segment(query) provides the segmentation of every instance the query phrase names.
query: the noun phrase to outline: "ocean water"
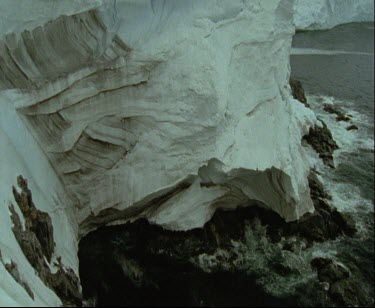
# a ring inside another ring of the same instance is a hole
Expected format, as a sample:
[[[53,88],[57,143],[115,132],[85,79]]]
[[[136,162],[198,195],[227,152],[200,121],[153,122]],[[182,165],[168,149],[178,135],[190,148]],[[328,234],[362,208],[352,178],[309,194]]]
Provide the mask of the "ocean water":
[[[327,190],[332,196],[332,202],[339,210],[352,213],[356,220],[356,226],[359,231],[353,239],[345,238],[315,246],[314,254],[334,256],[338,261],[354,266],[353,274],[357,282],[367,293],[369,298],[374,302],[374,261],[375,257],[374,248],[374,23],[352,23],[339,26],[331,30],[304,32],[296,33],[292,44],[291,67],[292,77],[302,82],[305,90],[308,102],[317,115],[327,124],[340,148],[334,154],[336,168],[332,169],[324,166],[314,151],[309,149],[312,162],[321,174],[321,178]],[[353,117],[350,122],[336,122],[336,114],[330,114],[323,110],[323,104],[332,104],[341,108],[346,113]],[[347,127],[353,124],[357,126],[358,130],[347,131]]]
[[[340,148],[335,154],[336,170],[326,170],[325,175],[328,185],[337,199],[344,199],[336,205],[350,211],[350,206],[360,201],[368,205],[367,210],[373,211],[374,197],[374,61],[374,23],[350,23],[352,24],[341,25],[331,30],[304,32],[296,33],[293,42],[293,52],[291,58],[291,65],[292,77],[301,81],[306,92],[308,101],[318,116],[326,122]],[[332,104],[340,107],[347,113],[353,116],[350,123],[336,121],[336,115],[327,113],[323,109],[323,104]],[[345,130],[351,124],[355,124],[359,129],[351,131]]]

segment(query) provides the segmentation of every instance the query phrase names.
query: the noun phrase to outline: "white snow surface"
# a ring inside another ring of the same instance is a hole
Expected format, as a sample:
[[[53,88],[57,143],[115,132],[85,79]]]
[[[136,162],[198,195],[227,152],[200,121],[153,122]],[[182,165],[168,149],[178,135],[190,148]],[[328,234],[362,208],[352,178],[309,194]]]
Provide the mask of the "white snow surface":
[[[297,29],[306,30],[329,29],[341,24],[353,22],[374,22],[374,0],[295,0],[294,5],[294,23]]]
[[[60,301],[38,278],[22,254],[11,230],[8,206],[13,200],[12,187],[20,173],[28,180],[37,207],[51,215],[55,232],[56,256],[61,256],[63,263],[77,271],[77,238],[104,224],[114,224],[143,217],[170,230],[185,230],[201,227],[209,220],[217,208],[233,208],[257,203],[273,210],[290,222],[313,210],[307,180],[310,165],[300,140],[316,122],[314,113],[292,98],[289,85],[291,40],[294,32],[292,2],[288,0],[216,1],[154,1],[55,1],[32,0],[32,9],[24,10],[25,0],[1,0],[0,47],[0,186],[1,252],[5,260],[14,259],[37,297],[34,302],[1,265],[0,293],[0,305],[56,305]],[[97,11],[86,11],[99,6]]]
[[[0,261],[0,306],[61,306],[61,300],[49,289],[42,282],[24,256],[12,231],[12,224],[8,207],[11,201],[14,205],[19,214],[22,218],[22,214],[18,209],[12,193],[12,186],[17,187],[17,176],[21,175],[28,180],[28,184],[33,194],[33,201],[39,209],[48,213],[51,217],[54,229],[55,249],[55,256],[61,256],[63,264],[70,267],[78,273],[77,243],[78,225],[73,213],[73,204],[69,199],[65,190],[42,150],[26,127],[14,108],[17,101],[23,99],[22,94],[13,90],[0,92],[0,147],[1,151],[0,160],[0,249],[2,257],[5,263],[10,263],[12,259],[17,264],[22,280],[27,282],[34,294],[35,300],[33,301],[26,292],[12,277],[5,269],[4,264]]]

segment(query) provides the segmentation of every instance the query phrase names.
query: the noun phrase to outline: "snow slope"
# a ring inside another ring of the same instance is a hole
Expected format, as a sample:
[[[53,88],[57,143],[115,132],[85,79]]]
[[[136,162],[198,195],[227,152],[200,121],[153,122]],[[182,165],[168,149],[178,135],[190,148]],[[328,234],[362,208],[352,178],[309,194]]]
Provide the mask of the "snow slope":
[[[0,306],[56,306],[61,304],[60,300],[50,289],[45,286],[23,254],[12,231],[12,224],[8,207],[10,202],[16,205],[12,192],[12,186],[17,187],[17,176],[21,175],[28,180],[29,187],[33,194],[33,199],[38,209],[47,212],[51,217],[54,229],[55,246],[55,256],[60,256],[63,263],[78,272],[77,243],[78,225],[73,213],[73,205],[47,158],[27,128],[15,109],[16,102],[24,99],[23,94],[13,90],[0,92],[0,147],[1,151],[0,160],[0,224],[1,228],[0,241],[0,250],[4,263],[9,263],[13,260],[17,265],[22,279],[27,282],[35,296],[35,300],[31,299],[24,289],[15,281],[5,269],[4,264],[0,262]]]

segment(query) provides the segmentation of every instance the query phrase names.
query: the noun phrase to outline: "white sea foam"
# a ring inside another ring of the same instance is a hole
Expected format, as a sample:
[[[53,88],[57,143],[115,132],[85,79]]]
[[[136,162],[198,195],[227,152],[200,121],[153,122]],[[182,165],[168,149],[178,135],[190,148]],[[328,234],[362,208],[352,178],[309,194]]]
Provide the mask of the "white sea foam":
[[[368,128],[373,126],[369,117],[351,108],[355,104],[348,101],[342,101],[332,97],[326,96],[311,95],[306,98],[318,117],[322,119],[328,126],[334,139],[340,148],[334,152],[335,165],[337,166],[341,163],[346,163],[348,153],[355,153],[359,150],[366,150],[373,151],[374,147],[374,138],[367,132]],[[321,179],[326,189],[332,196],[332,202],[334,206],[343,211],[369,211],[373,211],[373,201],[362,197],[359,186],[349,183],[340,181],[340,177],[328,167],[324,166],[316,153],[311,150],[308,152],[313,166],[322,173]],[[341,121],[337,123],[335,114],[331,114],[323,110],[323,104],[328,104],[338,106],[346,113],[352,115],[350,123]],[[359,130],[353,130],[349,131],[345,128],[352,124],[358,125]]]

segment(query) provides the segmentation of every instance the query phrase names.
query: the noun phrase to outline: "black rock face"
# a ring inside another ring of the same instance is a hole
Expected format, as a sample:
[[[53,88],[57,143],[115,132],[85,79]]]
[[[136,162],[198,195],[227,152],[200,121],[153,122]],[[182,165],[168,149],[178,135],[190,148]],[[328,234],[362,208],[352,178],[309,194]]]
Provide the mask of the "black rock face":
[[[333,156],[333,152],[339,148],[332,136],[332,134],[327,125],[320,119],[319,119],[322,124],[322,128],[317,126],[310,128],[308,135],[304,136],[303,140],[306,140],[319,155],[319,156],[323,161],[324,164],[332,168],[335,168]],[[293,97],[307,107],[311,109],[311,106],[308,104],[303,87],[301,82],[297,80],[290,78],[289,83],[291,87]],[[337,120],[339,121],[349,119],[343,113],[329,105],[324,106],[326,111],[332,113],[336,113],[338,116]]]
[[[355,232],[355,226],[348,217],[334,209],[329,203],[329,196],[313,172],[309,179],[312,197],[316,209],[315,213],[306,215],[298,222],[287,223],[275,213],[269,210],[255,206],[228,211],[218,210],[210,221],[201,229],[196,229],[185,232],[177,232],[165,230],[142,219],[125,225],[105,227],[91,233],[82,239],[79,246],[80,274],[84,298],[89,302],[98,306],[116,305],[145,306],[278,306],[328,305],[333,302],[328,293],[322,289],[318,278],[310,278],[315,268],[310,265],[308,250],[316,243],[334,239],[340,236],[352,236]],[[300,261],[303,254],[307,254],[306,260]],[[314,292],[319,295],[311,296]]]
[[[322,127],[315,126],[309,130],[309,134],[303,137],[313,148],[319,155],[319,156],[323,161],[324,164],[332,168],[335,168],[333,156],[333,152],[339,148],[332,136],[332,134],[327,125],[320,119],[318,119],[322,122]]]
[[[176,232],[164,230],[143,220],[121,226],[103,228],[90,234],[81,240],[79,253],[80,265],[80,275],[83,288],[83,294],[85,298],[95,302],[97,306],[106,306],[110,305],[121,306],[272,306],[278,304],[284,307],[296,303],[292,298],[277,298],[265,292],[257,283],[257,275],[243,270],[240,266],[235,265],[236,257],[234,253],[228,252],[232,249],[231,240],[243,238],[245,228],[244,223],[246,217],[252,216],[251,211],[240,209],[233,212],[218,212],[214,217],[204,228],[185,232]],[[212,256],[213,262],[223,261],[224,268],[220,266],[206,267],[201,265],[198,260],[200,256],[207,256],[206,261]],[[218,250],[222,251],[222,256],[215,254]],[[238,219],[242,215],[244,219]]]
[[[292,96],[297,100],[304,104],[306,107],[311,108],[307,101],[303,87],[301,82],[297,80],[291,78],[290,77],[289,82],[292,92]]]

